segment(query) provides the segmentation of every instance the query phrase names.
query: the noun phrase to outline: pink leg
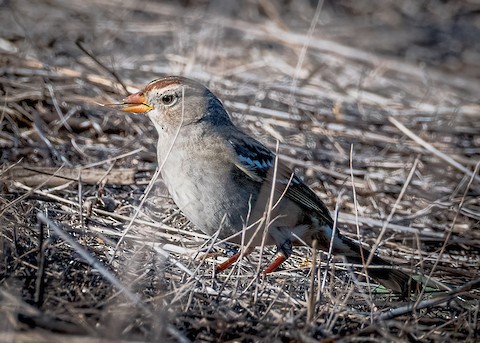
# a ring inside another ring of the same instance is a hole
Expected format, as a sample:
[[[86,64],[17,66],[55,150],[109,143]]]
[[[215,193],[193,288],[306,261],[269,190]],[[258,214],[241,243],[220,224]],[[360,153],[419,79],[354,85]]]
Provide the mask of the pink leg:
[[[228,268],[240,258],[241,254],[241,252],[238,252],[232,256],[224,262],[220,264],[216,267],[216,272],[218,273],[223,271]],[[253,250],[253,248],[246,248],[243,254],[244,257],[249,255]]]
[[[270,273],[276,270],[287,258],[286,256],[280,253],[279,253],[273,262],[265,269],[263,273],[266,274]]]

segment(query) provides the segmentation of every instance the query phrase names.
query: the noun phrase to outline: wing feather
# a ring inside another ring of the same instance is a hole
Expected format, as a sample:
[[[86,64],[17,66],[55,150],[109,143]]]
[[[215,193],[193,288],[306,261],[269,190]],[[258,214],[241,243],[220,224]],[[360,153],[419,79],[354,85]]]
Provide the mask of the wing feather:
[[[275,154],[259,142],[248,137],[232,137],[228,140],[236,154],[237,158],[234,162],[237,168],[244,172],[246,176],[255,182],[263,183],[264,182],[272,182],[272,174],[269,170],[274,167],[275,159]],[[331,226],[333,225],[333,220],[328,209],[317,195],[296,176],[293,171],[284,164],[279,161],[277,167],[276,184],[275,186],[279,192],[284,192],[286,186],[289,185],[284,195],[299,206],[318,215],[324,221]]]

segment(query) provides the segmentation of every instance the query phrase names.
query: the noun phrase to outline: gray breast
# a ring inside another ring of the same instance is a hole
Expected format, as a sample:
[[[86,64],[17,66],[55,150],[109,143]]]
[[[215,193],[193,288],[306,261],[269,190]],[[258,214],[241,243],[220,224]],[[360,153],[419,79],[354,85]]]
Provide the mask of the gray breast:
[[[240,171],[233,165],[224,165],[193,156],[177,154],[172,154],[164,165],[162,175],[173,199],[188,219],[206,234],[212,235],[221,227],[220,238],[226,238],[241,230],[245,223],[249,212],[249,207],[253,206],[256,199],[255,188],[251,185],[244,182],[240,185]]]

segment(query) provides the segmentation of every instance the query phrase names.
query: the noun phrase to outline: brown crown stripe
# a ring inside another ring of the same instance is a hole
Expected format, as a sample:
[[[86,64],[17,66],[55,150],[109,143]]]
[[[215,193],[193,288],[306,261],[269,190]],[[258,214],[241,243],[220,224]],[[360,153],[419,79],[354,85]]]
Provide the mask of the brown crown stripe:
[[[205,89],[205,87],[199,83],[195,81],[178,76],[171,76],[163,78],[154,80],[148,84],[144,87],[143,92],[144,93],[148,92],[154,89],[161,89],[174,84],[189,86],[194,88]]]
[[[177,77],[168,77],[164,78],[158,79],[152,81],[144,87],[143,92],[147,92],[153,89],[161,89],[173,84],[182,84],[181,80]]]

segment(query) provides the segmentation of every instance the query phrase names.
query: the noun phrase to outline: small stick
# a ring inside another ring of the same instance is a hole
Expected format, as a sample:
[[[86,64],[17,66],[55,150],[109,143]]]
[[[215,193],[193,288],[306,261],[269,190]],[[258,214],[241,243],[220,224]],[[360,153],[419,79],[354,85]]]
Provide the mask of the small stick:
[[[425,300],[417,304],[409,304],[381,314],[376,316],[375,320],[380,321],[392,319],[402,315],[407,314],[420,309],[433,307],[449,301],[456,297],[460,294],[471,290],[480,288],[480,277],[467,283],[460,287],[456,288],[442,296],[432,299]]]
[[[39,239],[38,266],[36,278],[35,289],[35,294],[34,296],[35,302],[38,308],[41,308],[44,298],[44,289],[45,291],[44,279],[46,259],[45,252],[46,248],[49,243],[48,238],[45,242],[43,239],[44,233],[44,225],[40,220],[37,224],[39,228]]]
[[[474,178],[477,182],[480,182],[480,176],[476,175],[470,170],[465,167],[446,154],[440,151],[424,140],[418,136],[394,118],[390,116],[387,119],[401,131],[411,139],[432,153],[436,156],[467,175]]]
[[[123,89],[125,94],[128,94],[129,92],[127,88],[118,75],[115,71],[108,68],[94,56],[91,52],[87,51],[85,47],[83,46],[83,42],[79,39],[77,39],[75,43],[79,49],[83,52],[88,56],[97,64],[104,70],[114,77],[115,80],[120,84]]]
[[[307,312],[307,324],[311,322],[313,318],[313,316],[315,312],[315,306],[316,302],[315,295],[315,271],[316,267],[317,249],[318,242],[315,238],[312,243],[312,259],[310,283],[310,287]]]

